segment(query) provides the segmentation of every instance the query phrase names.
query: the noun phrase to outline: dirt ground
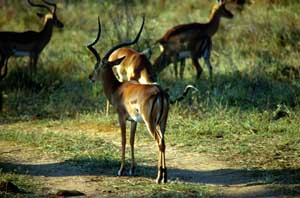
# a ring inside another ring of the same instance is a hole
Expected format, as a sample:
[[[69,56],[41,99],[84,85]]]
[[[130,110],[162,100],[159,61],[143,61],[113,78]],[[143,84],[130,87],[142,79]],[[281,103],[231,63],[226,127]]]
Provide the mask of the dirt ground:
[[[31,175],[43,186],[42,194],[46,195],[54,195],[60,190],[76,190],[84,193],[88,197],[126,197],[126,191],[111,184],[130,183],[149,182],[154,182],[153,178],[146,178],[142,176],[130,177],[118,177],[111,175],[99,175],[87,174],[86,170],[78,166],[73,166],[67,163],[51,158],[35,148],[28,147],[0,140],[0,162],[8,167],[12,164],[17,164],[17,167],[10,167],[15,169],[26,170],[26,174]],[[236,168],[228,166],[225,162],[219,161],[205,154],[182,151],[179,147],[168,146],[166,154],[169,178],[169,182],[180,181],[188,183],[201,184],[215,187],[219,193],[214,197],[288,197],[273,191],[270,185],[261,184],[256,181],[251,171]],[[151,139],[144,141],[136,140],[136,156],[142,155],[145,160],[138,162],[138,165],[156,166],[157,147]],[[101,135],[104,140],[120,146],[119,138],[116,138],[117,133],[103,133]]]

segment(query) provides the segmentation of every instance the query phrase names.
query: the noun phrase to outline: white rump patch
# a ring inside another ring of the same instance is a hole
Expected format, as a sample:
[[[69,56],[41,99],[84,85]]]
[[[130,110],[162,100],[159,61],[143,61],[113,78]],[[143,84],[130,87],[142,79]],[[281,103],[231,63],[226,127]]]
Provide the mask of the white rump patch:
[[[131,116],[131,119],[135,121],[136,122],[143,122],[143,119],[141,115],[137,115],[135,116]]]

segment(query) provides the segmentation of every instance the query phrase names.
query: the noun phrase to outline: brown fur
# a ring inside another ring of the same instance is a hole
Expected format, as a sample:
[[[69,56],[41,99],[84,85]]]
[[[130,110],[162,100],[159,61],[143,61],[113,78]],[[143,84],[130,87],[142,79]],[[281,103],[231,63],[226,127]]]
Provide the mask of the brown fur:
[[[36,66],[39,55],[44,48],[50,40],[52,36],[52,31],[54,26],[57,27],[62,28],[63,26],[62,22],[59,21],[56,16],[56,12],[52,13],[45,14],[45,20],[43,28],[40,32],[31,31],[21,32],[0,32],[0,53],[1,57],[0,64],[0,81],[4,78],[7,73],[7,69],[8,59],[12,56],[16,56],[16,51],[20,51],[24,52],[29,53],[30,60],[29,65],[31,70],[36,70]]]
[[[124,47],[114,51],[109,57],[109,61],[113,61],[123,57],[125,56],[124,60],[122,61],[120,65],[114,67],[114,71],[120,78],[118,79],[122,82],[126,81],[135,80],[139,82],[144,84],[151,83],[155,82],[155,75],[153,71],[152,66],[150,62],[147,57],[143,54],[138,52],[131,48]],[[115,68],[118,67],[118,69]]]
[[[149,132],[155,139],[158,145],[159,151],[158,168],[157,183],[163,182],[167,182],[167,177],[165,159],[165,146],[164,137],[168,115],[169,107],[169,103],[170,103],[168,94],[163,91],[159,86],[151,84],[140,84],[135,81],[119,82],[112,70],[111,66],[104,66],[94,71],[93,80],[100,80],[102,83],[105,95],[112,105],[117,111],[121,130],[122,144],[121,151],[122,149],[121,165],[117,175],[123,175],[124,173],[126,136],[126,120],[131,121],[131,129],[130,142],[132,154],[131,156],[132,160],[130,174],[134,174],[135,163],[134,158],[134,139],[136,130],[137,122],[144,122],[146,125]],[[136,120],[134,119],[141,116],[141,120]]]
[[[196,23],[184,24],[176,26],[167,31],[163,37],[156,42],[161,44],[163,48],[163,51],[160,55],[155,61],[154,66],[157,71],[162,71],[165,67],[171,63],[175,64],[174,65],[175,75],[177,79],[177,62],[181,61],[180,77],[183,78],[184,64],[185,58],[180,57],[180,53],[183,52],[187,53],[192,59],[193,64],[197,71],[197,78],[198,80],[202,72],[202,69],[198,61],[199,57],[204,57],[207,66],[209,70],[210,81],[212,78],[212,68],[210,62],[211,38],[217,31],[220,23],[220,18],[223,17],[232,18],[233,14],[225,8],[225,2],[215,4],[212,8],[211,15],[208,23]]]
[[[127,58],[124,56],[112,61],[108,60],[112,53],[122,47],[131,45],[137,42],[144,24],[144,17],[143,19],[143,23],[135,39],[132,41],[120,43],[112,47],[106,54],[102,60],[100,56],[93,46],[98,42],[101,34],[101,27],[100,20],[98,17],[98,23],[99,27],[98,34],[94,42],[87,45],[88,49],[94,54],[97,60],[93,73],[90,76],[90,80],[95,81],[100,81],[103,86],[104,94],[115,109],[118,115],[121,131],[121,139],[122,144],[121,149],[121,165],[118,174],[120,176],[124,174],[126,140],[126,122],[127,120],[131,121],[130,139],[131,153],[131,166],[129,174],[133,176],[135,167],[134,154],[134,144],[137,122],[144,122],[146,125],[149,132],[155,139],[158,145],[159,150],[158,171],[156,183],[167,182],[167,173],[165,159],[165,143],[164,138],[170,103],[168,94],[163,91],[158,85],[152,84],[141,84],[136,81],[132,81],[120,82],[116,77],[113,71],[112,67],[120,64]]]
[[[109,57],[109,61],[114,61],[120,58],[125,57],[123,61],[118,65],[113,67],[114,72],[117,77],[118,75],[118,80],[122,82],[134,80],[137,81],[142,84],[149,84],[154,83],[156,79],[155,74],[152,68],[152,65],[148,59],[144,54],[140,53],[135,50],[131,48],[125,47],[115,50]],[[107,101],[106,108],[106,115],[108,115],[109,108],[109,104]]]

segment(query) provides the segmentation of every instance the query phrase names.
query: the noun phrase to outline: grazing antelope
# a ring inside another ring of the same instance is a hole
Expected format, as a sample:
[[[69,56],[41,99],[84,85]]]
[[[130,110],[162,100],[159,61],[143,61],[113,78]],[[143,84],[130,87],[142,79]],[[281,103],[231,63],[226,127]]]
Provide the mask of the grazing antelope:
[[[18,56],[30,56],[29,66],[31,71],[32,69],[36,70],[36,66],[39,55],[44,48],[50,40],[52,35],[53,27],[63,28],[63,23],[57,18],[56,13],[56,4],[48,2],[45,0],[42,1],[48,5],[48,6],[42,4],[36,4],[28,0],[28,3],[33,7],[37,7],[44,8],[50,12],[44,16],[44,24],[42,30],[39,32],[32,31],[20,32],[0,32],[0,53],[1,57],[0,64],[0,81],[4,78],[7,73],[7,66],[9,57],[13,56],[17,57]],[[38,16],[42,17],[43,15],[38,12]],[[49,6],[51,6],[54,8],[52,12]]]
[[[121,63],[126,58],[123,56],[113,61],[109,61],[109,58],[114,51],[123,47],[131,45],[137,42],[141,33],[142,28],[141,27],[136,37],[133,41],[120,43],[112,47],[105,55],[102,59],[93,46],[98,42],[101,32],[101,25],[98,17],[98,25],[99,27],[98,34],[94,42],[93,42],[86,47],[94,54],[97,60],[93,72],[90,76],[90,80],[95,81],[100,81],[103,86],[104,93],[109,101],[116,110],[117,111],[121,130],[122,144],[121,166],[118,172],[118,177],[124,174],[126,135],[126,120],[131,121],[130,145],[131,147],[131,166],[129,174],[133,176],[135,167],[134,156],[134,142],[137,122],[144,122],[146,125],[149,132],[155,139],[158,145],[159,150],[158,167],[158,172],[156,180],[156,183],[167,182],[167,172],[165,160],[165,142],[164,137],[168,115],[169,109],[169,95],[161,89],[158,85],[152,84],[140,84],[135,81],[120,82],[116,77],[113,71],[112,67]]]
[[[212,81],[212,67],[210,61],[210,54],[212,43],[211,39],[213,35],[217,32],[220,22],[221,17],[229,18],[233,18],[233,14],[225,8],[225,0],[217,0],[217,2],[212,8],[210,17],[209,22],[205,23],[194,23],[179,25],[172,28],[166,32],[162,38],[157,41],[161,46],[162,50],[160,56],[156,59],[154,64],[155,70],[159,72],[163,70],[165,67],[171,63],[173,63],[175,72],[175,76],[177,79],[177,63],[180,59],[181,62],[180,75],[181,80],[183,78],[184,66],[184,61],[186,57],[191,57],[192,63],[195,67],[197,71],[197,79],[199,79],[202,73],[202,69],[198,61],[199,58],[203,57],[208,68],[210,81]]]

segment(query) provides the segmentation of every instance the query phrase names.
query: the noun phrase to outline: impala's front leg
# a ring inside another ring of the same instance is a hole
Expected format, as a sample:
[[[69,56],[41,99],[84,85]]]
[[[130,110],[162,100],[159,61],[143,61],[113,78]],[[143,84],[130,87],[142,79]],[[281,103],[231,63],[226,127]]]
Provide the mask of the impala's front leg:
[[[180,63],[180,79],[182,80],[184,75],[185,63],[185,58],[182,58],[180,61],[181,65]]]
[[[134,147],[135,135],[137,124],[137,122],[133,121],[131,123],[130,143],[131,149],[131,167],[129,173],[129,175],[133,176],[135,171],[135,166],[134,151]]]
[[[37,65],[36,67],[38,59],[38,55],[37,54],[33,54],[30,56],[29,67],[31,76],[33,76],[33,75],[36,71],[37,69]]]
[[[203,70],[202,69],[198,61],[198,57],[197,56],[193,56],[192,58],[192,62],[195,68],[196,68],[197,74],[196,79],[199,80]]]
[[[121,148],[121,163],[120,168],[117,175],[120,176],[122,176],[124,172],[125,161],[125,157],[126,141],[126,121],[123,117],[119,115],[119,122],[121,130],[121,145],[122,143]]]

